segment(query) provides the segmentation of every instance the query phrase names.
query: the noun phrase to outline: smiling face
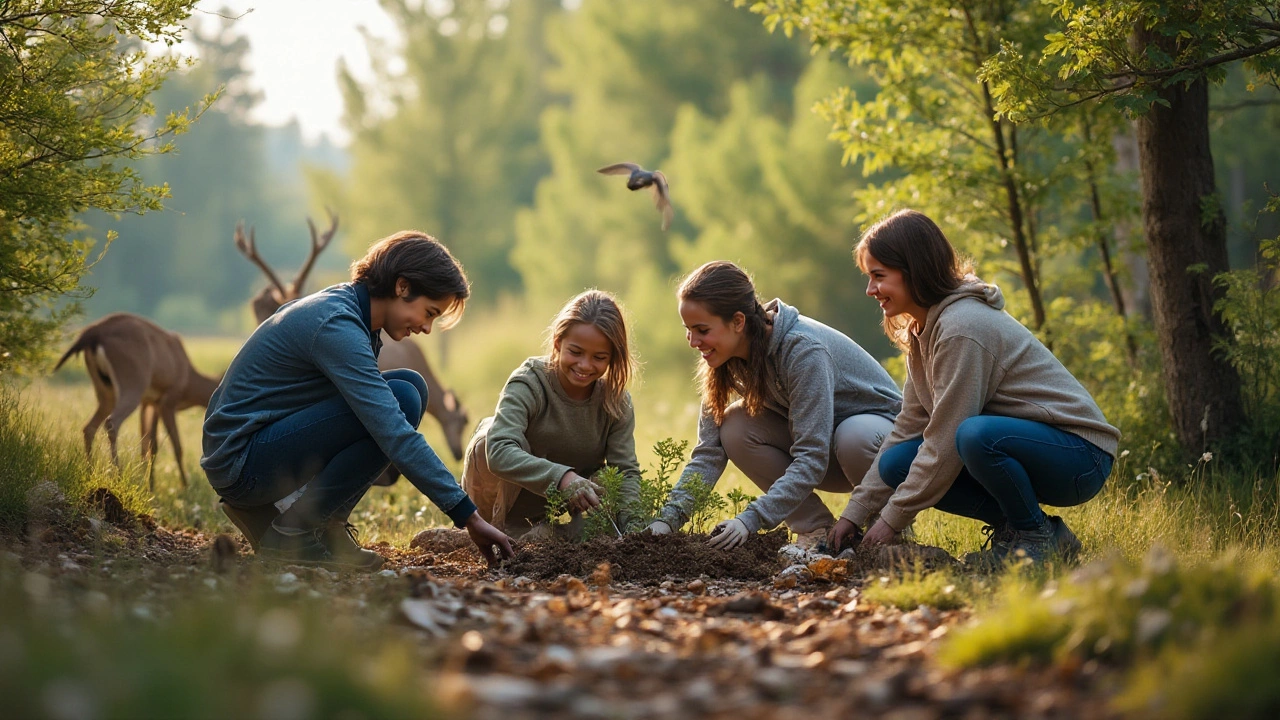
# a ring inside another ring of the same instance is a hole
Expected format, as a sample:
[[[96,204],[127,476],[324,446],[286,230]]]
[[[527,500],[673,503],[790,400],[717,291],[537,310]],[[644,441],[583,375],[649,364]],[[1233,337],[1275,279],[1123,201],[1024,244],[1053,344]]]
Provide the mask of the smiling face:
[[[743,313],[738,312],[728,321],[708,311],[703,303],[692,300],[682,300],[679,304],[679,313],[686,330],[686,338],[691,348],[699,351],[703,360],[713,369],[723,365],[730,357],[748,358],[749,343],[746,336],[746,319]]]
[[[905,275],[900,269],[888,267],[869,254],[866,257],[866,272],[868,276],[867,295],[877,300],[886,318],[890,318],[906,313],[923,325],[927,310],[915,302],[908,287]]]
[[[556,369],[563,386],[570,396],[580,400],[589,397],[595,382],[605,375],[613,356],[613,346],[603,332],[591,323],[580,322],[572,325],[555,344],[556,356]]]
[[[397,295],[392,298],[387,298],[381,327],[388,337],[396,341],[417,333],[429,334],[435,320],[449,309],[454,303],[455,298],[451,295],[438,299],[433,299],[425,295],[409,300],[409,283],[401,277],[396,284]]]

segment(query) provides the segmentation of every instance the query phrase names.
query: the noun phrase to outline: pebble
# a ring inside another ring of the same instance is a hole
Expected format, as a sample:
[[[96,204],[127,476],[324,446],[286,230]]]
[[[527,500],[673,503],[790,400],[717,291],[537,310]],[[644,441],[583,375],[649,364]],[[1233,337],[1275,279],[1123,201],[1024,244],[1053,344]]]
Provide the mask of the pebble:
[[[377,575],[381,577],[393,578],[398,576],[397,571],[390,569],[385,569],[378,572]]]
[[[696,579],[688,583],[686,587],[688,591],[697,595],[703,595],[706,591],[706,582],[700,579]]]

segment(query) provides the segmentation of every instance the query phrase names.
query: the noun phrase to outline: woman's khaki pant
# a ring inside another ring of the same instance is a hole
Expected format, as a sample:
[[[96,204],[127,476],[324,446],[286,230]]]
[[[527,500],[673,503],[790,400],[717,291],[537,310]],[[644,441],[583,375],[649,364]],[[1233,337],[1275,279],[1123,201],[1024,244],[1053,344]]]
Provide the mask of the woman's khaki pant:
[[[487,433],[492,424],[493,417],[481,421],[465,452],[461,483],[463,489],[476,505],[480,516],[495,527],[513,537],[521,537],[546,519],[546,499],[492,473],[487,462],[486,447]],[[575,515],[568,524],[562,527],[561,534],[571,535],[581,528],[581,519]]]
[[[787,418],[767,409],[756,416],[749,416],[740,400],[727,408],[720,430],[721,443],[731,461],[761,490],[766,492],[786,471],[794,459],[789,453],[793,442]],[[833,432],[831,445],[832,451],[826,475],[816,488],[824,491],[848,493],[861,482],[875,457],[883,440],[893,428],[893,421],[878,415],[863,414],[849,417],[837,425]],[[817,495],[810,493],[786,519],[787,526],[794,534],[807,533],[833,525],[834,517]]]

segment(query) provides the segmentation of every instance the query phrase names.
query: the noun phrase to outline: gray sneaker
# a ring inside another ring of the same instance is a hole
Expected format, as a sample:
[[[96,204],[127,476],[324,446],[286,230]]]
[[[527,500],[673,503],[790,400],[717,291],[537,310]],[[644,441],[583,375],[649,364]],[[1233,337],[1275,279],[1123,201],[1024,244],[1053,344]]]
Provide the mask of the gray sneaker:
[[[985,539],[979,551],[967,553],[963,556],[962,561],[966,566],[986,570],[995,570],[1003,566],[1008,553],[1009,545],[1014,539],[1013,528],[1006,522],[999,525],[983,525],[981,531]]]
[[[1055,552],[1065,561],[1074,563],[1078,558],[1082,548],[1082,543],[1059,516],[1045,515],[1052,529],[1055,548]]]

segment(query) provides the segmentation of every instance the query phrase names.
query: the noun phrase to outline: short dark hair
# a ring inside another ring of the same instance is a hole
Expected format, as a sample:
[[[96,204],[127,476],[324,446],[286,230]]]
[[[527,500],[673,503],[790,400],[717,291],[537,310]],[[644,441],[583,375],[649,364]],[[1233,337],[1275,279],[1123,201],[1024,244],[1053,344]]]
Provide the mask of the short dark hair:
[[[409,300],[424,295],[434,300],[440,300],[451,296],[453,300],[441,319],[442,327],[448,327],[456,323],[463,311],[470,292],[469,282],[461,265],[444,245],[428,234],[412,230],[398,232],[375,242],[362,258],[351,264],[351,281],[365,283],[372,297],[382,298],[395,296],[397,279],[403,278],[409,283]]]

